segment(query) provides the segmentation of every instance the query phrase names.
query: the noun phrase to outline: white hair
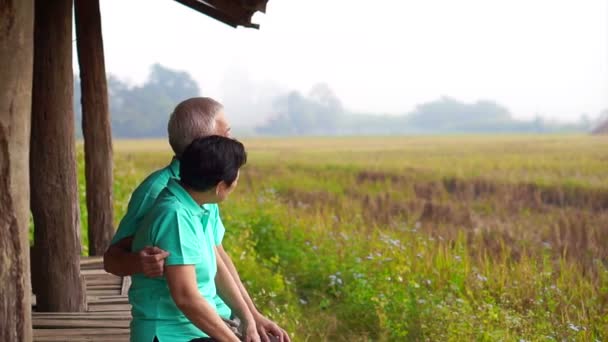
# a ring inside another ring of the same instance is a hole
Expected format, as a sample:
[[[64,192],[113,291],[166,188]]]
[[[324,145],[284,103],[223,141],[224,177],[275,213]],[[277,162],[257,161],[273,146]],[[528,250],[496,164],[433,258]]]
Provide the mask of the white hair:
[[[218,113],[223,110],[223,106],[218,102],[210,98],[204,97],[198,97],[185,100],[176,106],[168,122],[168,130],[169,142],[176,156],[179,157],[190,144],[194,140],[201,137],[215,134],[215,119]]]

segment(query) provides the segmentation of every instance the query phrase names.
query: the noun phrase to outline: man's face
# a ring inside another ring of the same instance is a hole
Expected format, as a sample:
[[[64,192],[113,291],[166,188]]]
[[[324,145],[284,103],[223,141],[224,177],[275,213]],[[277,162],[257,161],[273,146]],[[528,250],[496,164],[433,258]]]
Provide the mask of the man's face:
[[[216,115],[215,120],[215,130],[214,134],[226,137],[230,137],[230,132],[231,128],[228,121],[226,116],[223,110],[222,110]]]

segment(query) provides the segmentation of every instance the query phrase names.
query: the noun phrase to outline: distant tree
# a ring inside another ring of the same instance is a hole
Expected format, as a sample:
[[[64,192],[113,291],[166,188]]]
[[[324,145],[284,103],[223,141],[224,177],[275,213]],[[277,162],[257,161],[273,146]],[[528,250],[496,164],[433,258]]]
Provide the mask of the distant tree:
[[[593,124],[591,119],[587,113],[582,113],[579,119],[579,124],[583,130],[588,131],[592,129],[593,128]]]
[[[308,97],[309,101],[316,105],[316,118],[317,124],[324,128],[327,132],[335,131],[343,113],[344,109],[341,101],[329,86],[327,83],[318,83],[311,88]]]
[[[509,110],[494,101],[485,100],[479,101],[473,104],[467,104],[452,98],[444,96],[437,100],[418,105],[413,112],[409,114],[407,122],[410,126],[419,130],[430,130],[444,132],[495,131],[512,120]]]
[[[258,132],[263,134],[282,135],[331,135],[336,133],[336,129],[339,127],[344,111],[341,102],[328,85],[324,84],[317,84],[311,90],[307,97],[296,91],[293,91],[281,96],[277,97],[274,102],[274,109],[275,115],[265,124],[257,128]]]
[[[187,72],[173,70],[156,63],[150,69],[150,73],[146,81],[140,86],[130,86],[113,75],[108,76],[108,88],[112,129],[114,137],[128,137],[132,138],[165,136],[168,117],[176,104],[187,98],[201,95],[197,84]],[[76,76],[74,84],[75,88],[75,106],[78,129],[81,121],[80,96],[80,85],[79,80]]]
[[[594,134],[608,134],[608,109],[607,109],[603,111],[602,111],[597,119],[592,132]]]
[[[536,132],[541,132],[544,130],[544,126],[546,125],[545,121],[541,115],[537,113],[534,118],[531,125],[532,125],[533,130]]]

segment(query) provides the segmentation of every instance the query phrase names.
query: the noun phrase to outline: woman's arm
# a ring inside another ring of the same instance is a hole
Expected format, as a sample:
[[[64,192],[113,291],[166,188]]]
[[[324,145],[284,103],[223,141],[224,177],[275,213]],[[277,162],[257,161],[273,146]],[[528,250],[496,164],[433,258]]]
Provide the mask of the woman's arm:
[[[226,325],[221,318],[213,308],[201,295],[197,287],[197,281],[194,265],[165,266],[165,274],[171,295],[177,306],[192,323],[208,335],[213,338],[221,342],[225,341],[236,342],[240,342],[237,337]]]

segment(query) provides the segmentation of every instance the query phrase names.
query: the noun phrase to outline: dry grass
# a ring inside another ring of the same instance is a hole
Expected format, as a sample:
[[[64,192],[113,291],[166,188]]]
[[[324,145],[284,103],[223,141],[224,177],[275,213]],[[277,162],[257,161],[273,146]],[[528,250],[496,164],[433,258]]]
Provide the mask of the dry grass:
[[[608,140],[601,137],[569,136],[455,136],[439,137],[244,139],[249,152],[249,163],[243,171],[239,189],[222,208],[227,231],[227,248],[240,256],[235,261],[263,309],[292,328],[297,340],[361,341],[366,340],[565,340],[600,341],[608,337]],[[127,142],[119,141],[115,143],[118,216],[125,210],[128,193],[147,173],[167,163],[172,155],[165,141]]]

